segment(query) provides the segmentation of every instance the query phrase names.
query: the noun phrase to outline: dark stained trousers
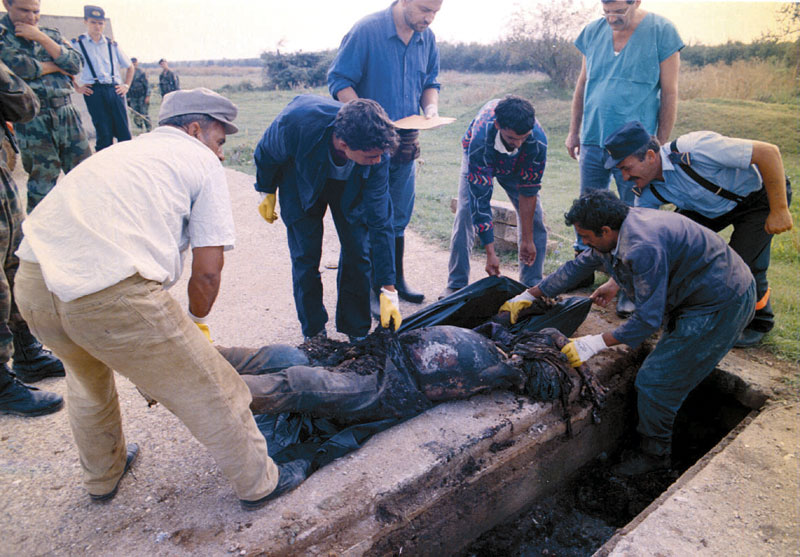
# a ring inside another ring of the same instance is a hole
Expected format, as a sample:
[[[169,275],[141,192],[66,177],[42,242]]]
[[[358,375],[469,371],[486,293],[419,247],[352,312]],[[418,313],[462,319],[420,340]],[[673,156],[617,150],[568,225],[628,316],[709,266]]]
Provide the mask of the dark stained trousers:
[[[319,267],[321,259],[323,232],[323,218],[329,206],[341,245],[337,278],[337,290],[336,327],[339,332],[352,336],[365,336],[371,327],[371,318],[369,306],[369,282],[370,264],[367,238],[368,229],[365,223],[349,223],[341,208],[341,200],[344,182],[328,180],[316,203],[298,220],[286,225],[289,247],[292,263],[293,290],[297,313],[304,337],[311,337],[324,330],[328,315],[323,303],[323,289]]]
[[[683,210],[677,212],[718,233],[731,224],[733,229],[729,245],[744,261],[750,269],[756,281],[756,301],[761,300],[767,292],[768,286],[767,272],[769,267],[772,235],[766,233],[764,226],[770,210],[766,191],[764,187],[754,192],[735,208],[724,215],[712,219],[695,212]],[[761,332],[768,332],[774,327],[774,314],[770,300],[764,307],[757,310],[753,319],[746,327]],[[791,186],[787,178],[786,187],[788,203],[791,203]]]
[[[95,83],[91,85],[93,93],[84,97],[89,112],[97,134],[95,150],[98,151],[112,144],[114,137],[119,141],[131,140],[131,135],[128,123],[126,104],[123,97],[116,93],[115,86]]]

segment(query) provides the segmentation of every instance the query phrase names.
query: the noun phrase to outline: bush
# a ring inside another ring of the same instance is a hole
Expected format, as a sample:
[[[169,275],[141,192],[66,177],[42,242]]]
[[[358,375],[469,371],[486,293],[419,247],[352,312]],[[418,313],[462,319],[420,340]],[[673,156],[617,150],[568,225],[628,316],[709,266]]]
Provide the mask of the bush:
[[[293,89],[299,87],[315,87],[325,85],[327,81],[327,71],[331,64],[335,55],[335,50],[316,52],[301,52],[286,54],[266,52],[262,53],[261,58],[263,62],[263,77],[264,87],[271,89]]]

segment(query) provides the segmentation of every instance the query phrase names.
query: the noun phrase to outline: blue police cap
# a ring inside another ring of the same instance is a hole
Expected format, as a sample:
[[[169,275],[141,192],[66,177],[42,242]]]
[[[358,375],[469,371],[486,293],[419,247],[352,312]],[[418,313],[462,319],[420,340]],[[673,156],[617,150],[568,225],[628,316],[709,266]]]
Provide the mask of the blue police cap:
[[[643,146],[647,145],[651,138],[651,136],[640,122],[636,121],[632,121],[625,124],[612,133],[606,140],[605,145],[605,161],[604,166],[607,170],[613,168],[623,160]]]
[[[89,5],[84,5],[84,19],[90,19],[105,20],[105,15],[104,11],[101,7],[97,6]]]

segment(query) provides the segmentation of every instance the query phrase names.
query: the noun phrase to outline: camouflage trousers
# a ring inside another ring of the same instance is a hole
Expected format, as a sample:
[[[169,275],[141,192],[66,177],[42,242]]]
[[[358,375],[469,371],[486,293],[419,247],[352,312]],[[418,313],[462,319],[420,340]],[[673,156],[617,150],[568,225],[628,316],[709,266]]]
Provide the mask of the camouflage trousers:
[[[149,102],[145,102],[145,97],[133,97],[129,96],[128,101],[129,105],[134,112],[133,115],[133,123],[140,128],[144,128],[147,132],[151,131],[152,127],[149,117]],[[145,116],[145,118],[139,115]]]
[[[8,362],[13,353],[13,340],[12,331],[19,331],[27,325],[20,314],[12,297],[14,280],[19,264],[19,260],[15,254],[22,237],[21,225],[24,219],[24,213],[21,205],[17,188],[10,175],[4,167],[0,167],[0,177],[2,189],[0,193],[0,255],[3,271],[0,275],[0,364]]]
[[[29,214],[55,185],[61,171],[68,172],[92,154],[89,145],[78,110],[71,103],[58,108],[50,108],[44,105],[37,116],[30,123],[14,125],[24,168],[28,175],[27,192],[27,210]]]

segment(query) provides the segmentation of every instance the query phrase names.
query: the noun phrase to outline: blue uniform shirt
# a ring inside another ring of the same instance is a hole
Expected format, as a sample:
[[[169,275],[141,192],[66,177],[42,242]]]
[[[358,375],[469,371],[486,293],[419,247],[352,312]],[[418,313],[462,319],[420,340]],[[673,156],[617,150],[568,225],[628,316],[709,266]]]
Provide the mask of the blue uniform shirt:
[[[685,46],[673,24],[666,19],[653,13],[648,13],[639,24],[625,46],[617,55],[614,51],[612,29],[603,17],[586,26],[575,41],[576,46],[586,58],[586,83],[584,97],[584,108],[581,130],[581,144],[602,146],[606,137],[628,121],[639,120],[652,136],[656,133],[661,94],[660,77],[660,63]]]
[[[718,186],[743,197],[762,188],[762,179],[755,165],[751,164],[753,144],[747,140],[726,137],[714,132],[706,131],[698,131],[680,136],[677,140],[677,148],[682,152],[689,153],[691,166],[698,174]],[[716,218],[736,208],[736,202],[714,194],[703,187],[670,160],[670,144],[661,147],[660,153],[662,165],[663,181],[654,181],[653,185],[664,199],[681,209],[693,211],[709,218]],[[659,208],[662,203],[653,193],[650,187],[645,187],[641,196],[636,199],[636,206]]]
[[[531,134],[514,154],[501,153],[495,148],[498,132],[496,125],[495,107],[501,99],[493,99],[484,105],[471,123],[462,139],[462,147],[468,161],[468,172],[467,176],[473,224],[483,245],[494,242],[491,202],[493,190],[493,178],[496,178],[504,189],[526,197],[538,195],[546,162],[547,146],[547,136],[537,120]]]
[[[102,84],[123,84],[125,80],[120,71],[131,66],[131,62],[125,53],[121,50],[116,42],[111,41],[111,51],[113,58],[113,76],[111,72],[111,63],[109,57],[109,41],[104,35],[99,42],[95,42],[86,34],[82,34],[79,38],[73,40],[73,47],[84,57],[84,53],[79,44],[83,44],[97,78],[92,75],[88,61],[84,59],[84,64],[79,77],[79,82],[83,84],[92,84],[98,82]]]
[[[602,253],[592,249],[585,250],[576,259],[569,261],[538,285],[546,296],[558,295],[593,270],[603,267],[635,303],[636,308],[631,317],[613,331],[614,338],[634,348],[658,330],[665,319],[682,314],[704,314],[711,313],[739,300],[753,281],[753,277],[745,263],[725,242],[719,235],[677,213],[640,208],[631,208],[620,229],[616,250],[612,253]]]
[[[255,149],[254,156],[257,170],[255,188],[259,192],[278,193],[282,220],[288,225],[297,221],[315,204],[335,169],[329,154],[333,132],[333,122],[343,103],[315,95],[298,95],[286,106],[267,129]],[[380,163],[370,166],[354,165],[346,178],[340,206],[349,222],[367,224],[369,236],[378,285],[395,284],[394,263],[394,235],[391,219],[391,204],[388,187],[389,156],[384,154]]]
[[[359,97],[375,100],[381,105],[393,121],[412,115],[419,114],[421,97],[424,89],[441,87],[437,80],[439,71],[439,53],[434,34],[429,28],[421,33],[414,32],[408,44],[403,43],[397,33],[390,5],[388,9],[367,16],[357,22],[343,39],[338,52],[328,72],[328,85],[331,95],[335,98],[339,91],[352,86]]]

